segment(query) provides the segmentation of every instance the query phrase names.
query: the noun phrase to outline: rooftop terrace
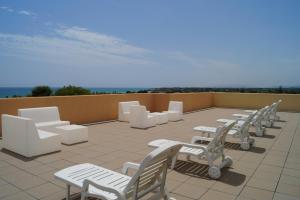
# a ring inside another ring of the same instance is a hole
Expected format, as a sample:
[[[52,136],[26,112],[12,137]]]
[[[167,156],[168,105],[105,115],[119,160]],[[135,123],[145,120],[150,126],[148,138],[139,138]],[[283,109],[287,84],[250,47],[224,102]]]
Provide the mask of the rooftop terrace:
[[[112,122],[92,125],[88,126],[89,130],[89,142],[70,146],[63,145],[63,151],[28,160],[6,151],[0,151],[0,199],[10,200],[15,199],[21,200],[44,199],[64,199],[66,190],[65,185],[61,182],[54,179],[53,175],[56,171],[77,163],[90,162],[114,170],[120,171],[123,163],[127,161],[139,162],[153,149],[146,146],[149,141],[160,138],[168,138],[174,140],[189,142],[193,136],[198,134],[191,129],[198,125],[208,125],[217,126],[218,124],[215,120],[219,118],[228,118],[234,113],[239,113],[243,111],[236,109],[211,108],[210,109],[184,114],[184,121],[170,123],[143,130],[130,128],[128,123],[118,122]],[[282,121],[275,123],[275,127],[267,129],[265,137],[255,137],[256,145],[249,151],[243,151],[239,149],[239,145],[228,137],[229,141],[226,145],[226,154],[234,158],[234,165],[228,169],[223,169],[222,177],[218,180],[211,180],[207,174],[207,165],[197,160],[188,161],[183,157],[178,160],[174,171],[170,171],[167,178],[168,189],[177,200],[208,199],[296,199],[300,198],[300,149],[299,145],[300,139],[300,113],[279,112]],[[72,193],[76,196],[80,190],[73,188]]]

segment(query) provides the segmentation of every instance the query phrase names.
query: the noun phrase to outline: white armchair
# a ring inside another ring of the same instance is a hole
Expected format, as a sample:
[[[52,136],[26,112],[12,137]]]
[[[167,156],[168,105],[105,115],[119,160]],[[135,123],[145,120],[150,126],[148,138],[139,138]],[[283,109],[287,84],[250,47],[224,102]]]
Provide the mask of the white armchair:
[[[163,111],[166,113],[168,113],[168,117],[169,121],[178,121],[182,119],[183,117],[183,103],[178,101],[170,101],[169,104],[168,111]]]
[[[37,129],[32,119],[3,114],[2,117],[2,126],[3,148],[4,148],[24,156],[27,157],[31,157],[44,154],[61,150],[61,140],[60,135],[53,133],[45,131],[39,130]]]
[[[38,108],[34,108],[18,109],[18,115],[21,117],[29,118],[33,120],[36,125],[37,128],[40,129],[47,131],[51,131],[55,132],[56,127],[68,125],[71,123],[68,121],[61,121],[60,118],[58,107],[40,107]]]
[[[119,102],[118,115],[118,120],[121,121],[129,122],[130,110],[130,106],[135,105],[140,105],[139,101],[129,101],[127,102]]]
[[[155,116],[151,116],[147,111],[145,106],[130,106],[130,125],[131,127],[144,129],[155,126],[156,124],[156,120]]]

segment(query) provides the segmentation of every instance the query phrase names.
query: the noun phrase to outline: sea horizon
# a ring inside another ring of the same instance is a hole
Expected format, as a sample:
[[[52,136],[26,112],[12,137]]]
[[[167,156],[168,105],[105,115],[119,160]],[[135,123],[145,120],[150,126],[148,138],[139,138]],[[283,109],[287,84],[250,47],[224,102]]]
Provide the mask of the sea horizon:
[[[26,96],[31,94],[31,90],[35,87],[0,87],[0,98],[7,98],[15,96]],[[136,92],[140,90],[150,89],[148,88],[144,88],[126,87],[82,87],[88,89],[92,92],[107,93],[126,93],[127,91]],[[49,87],[54,91],[62,87]]]

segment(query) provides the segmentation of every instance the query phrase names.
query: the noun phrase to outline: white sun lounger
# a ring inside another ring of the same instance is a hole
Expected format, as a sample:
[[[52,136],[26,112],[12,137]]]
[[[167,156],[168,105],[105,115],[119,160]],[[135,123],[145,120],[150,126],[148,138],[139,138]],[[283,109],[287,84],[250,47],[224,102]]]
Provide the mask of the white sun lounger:
[[[234,138],[239,138],[240,140],[240,145],[241,149],[245,150],[249,150],[251,147],[251,145],[254,145],[255,140],[252,138],[250,138],[249,131],[250,124],[252,120],[256,113],[257,112],[254,112],[247,117],[248,118],[242,118],[237,120],[237,122],[233,127],[228,133],[228,135],[232,136]],[[230,121],[232,121],[232,119],[218,119],[217,122],[226,123]],[[207,128],[203,127],[196,129],[196,130],[204,132],[207,132]],[[209,128],[210,133],[211,135],[213,130],[210,130],[213,128]]]
[[[265,129],[262,125],[264,120],[265,121],[268,117],[268,113],[269,106],[265,106],[267,107],[261,108],[261,109],[257,111],[250,124],[255,127],[256,130],[255,135],[258,136],[263,136],[265,131]],[[249,117],[249,115],[241,114],[233,114],[233,116],[238,117],[240,119],[244,119]]]
[[[282,101],[283,100],[278,100],[277,102],[273,103],[272,110],[270,116],[270,118],[274,120],[275,121],[281,120],[280,119],[280,118],[277,114],[277,110],[279,105]]]
[[[81,188],[81,200],[85,200],[89,197],[99,198],[105,200],[125,200],[130,199],[135,200],[140,199],[144,196],[158,189],[159,193],[156,199],[162,198],[166,200],[170,198],[165,188],[165,184],[167,173],[168,164],[177,153],[182,146],[180,143],[174,142],[162,146],[156,149],[146,156],[146,157],[141,164],[131,163],[129,162],[124,164],[122,172],[125,174],[118,173],[102,167],[87,163],[83,164],[75,165],[57,172],[53,176],[67,184],[67,195],[66,199],[70,200],[70,187],[73,186]],[[133,177],[125,175],[129,168],[137,170]]]
[[[208,161],[209,168],[208,173],[211,178],[216,179],[220,178],[221,174],[221,169],[224,167],[230,167],[232,164],[232,160],[229,156],[225,156],[224,151],[224,147],[225,139],[227,132],[231,129],[235,122],[229,122],[223,126],[219,127],[217,132],[207,145],[203,145],[195,144],[198,140],[197,136],[192,138],[192,144],[187,143],[183,143],[182,142],[183,146],[178,153],[179,154],[187,155],[188,160],[192,156],[196,157],[197,159],[206,160]],[[155,147],[159,147],[166,144],[170,142],[175,142],[175,141],[164,139],[158,139],[148,143],[148,146]],[[177,156],[173,158],[171,168],[173,169],[177,160]],[[215,162],[221,157],[221,163],[217,165]]]

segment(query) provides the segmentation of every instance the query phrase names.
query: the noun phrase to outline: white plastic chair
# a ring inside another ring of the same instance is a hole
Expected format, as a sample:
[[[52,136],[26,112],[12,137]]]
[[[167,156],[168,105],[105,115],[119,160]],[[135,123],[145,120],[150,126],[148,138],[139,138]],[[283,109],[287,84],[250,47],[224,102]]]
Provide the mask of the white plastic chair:
[[[118,111],[118,120],[120,121],[129,122],[130,118],[129,120],[130,112],[130,106],[136,105],[140,105],[139,101],[129,101],[127,102],[119,102]]]
[[[34,122],[31,119],[15,116],[3,114],[2,117],[2,128],[3,146],[4,148],[24,156],[27,157],[31,157],[40,155],[52,152],[61,151],[61,140],[60,135],[54,133],[41,130],[37,129]]]
[[[129,162],[124,164],[122,172],[123,174],[109,170],[102,167],[87,163],[73,166],[59,171],[54,174],[55,177],[67,184],[67,195],[66,200],[70,199],[70,187],[73,186],[81,188],[81,200],[85,200],[89,197],[99,198],[105,200],[125,200],[130,199],[135,200],[140,199],[144,196],[150,194],[158,189],[158,193],[155,199],[159,199],[162,198],[166,200],[170,199],[169,195],[165,188],[168,164],[177,153],[182,146],[180,143],[173,142],[156,149],[146,156],[144,160],[139,164]],[[136,173],[131,177],[125,174],[127,174],[129,168],[135,169]]]
[[[196,144],[199,140],[199,136],[194,136],[192,139],[192,144],[187,143],[183,143],[182,142],[183,146],[178,153],[179,154],[187,155],[187,159],[189,160],[191,156],[195,157],[201,160],[207,160],[209,167],[208,173],[211,178],[216,179],[220,178],[221,174],[221,169],[224,167],[230,167],[233,161],[230,156],[225,156],[224,151],[224,145],[226,136],[229,130],[234,126],[235,122],[231,121],[222,126],[217,129],[217,133],[210,140],[207,145],[200,144]],[[149,142],[147,146],[154,147],[159,147],[169,142],[178,142],[174,141],[165,139],[160,139]],[[171,168],[174,169],[178,154],[177,156],[173,158]],[[221,158],[220,164],[216,164],[216,161]]]
[[[183,116],[183,103],[179,101],[170,101],[169,104],[168,111],[163,111],[164,113],[168,113],[168,117],[169,121],[177,121],[182,120]]]
[[[136,128],[144,129],[155,126],[157,121],[156,120],[156,116],[150,115],[145,106],[130,106],[130,113],[129,122],[131,127]]]

